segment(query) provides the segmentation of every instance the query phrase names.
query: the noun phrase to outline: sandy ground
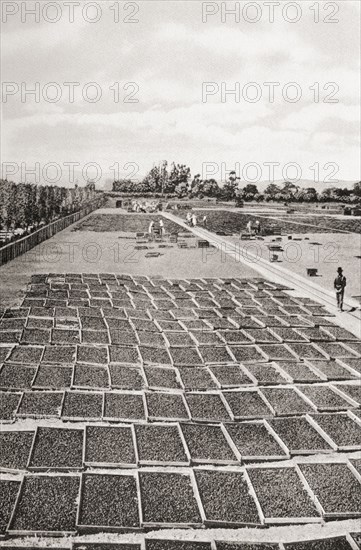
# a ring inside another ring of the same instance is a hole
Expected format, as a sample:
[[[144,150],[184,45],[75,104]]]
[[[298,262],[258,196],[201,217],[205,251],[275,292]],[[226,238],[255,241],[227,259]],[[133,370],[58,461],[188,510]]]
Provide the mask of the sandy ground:
[[[160,531],[151,531],[146,534],[146,538],[153,539],[160,539],[204,541],[220,540],[229,541],[268,542],[288,542],[301,541],[339,536],[352,532],[358,532],[360,528],[360,520],[352,520],[332,522],[325,524],[308,524],[306,530],[304,525],[298,525],[290,527],[277,526],[266,529],[254,529],[250,528],[194,530],[190,529],[164,529]],[[104,543],[142,543],[145,535],[137,534],[110,534],[100,533],[96,535],[86,535],[77,537],[47,538],[30,537],[26,539],[27,545],[33,547],[54,547],[71,548],[72,542],[81,543],[99,542]],[[23,545],[25,539],[15,538],[11,540],[11,547]],[[4,543],[0,542],[0,548],[10,542]]]
[[[66,272],[109,273],[125,273],[141,275],[160,275],[171,278],[232,277],[258,277],[257,271],[215,249],[179,249],[176,244],[171,248],[159,248],[157,243],[152,243],[153,248],[149,250],[135,250],[136,243],[135,239],[124,238],[124,234],[114,232],[72,231],[77,224],[76,223],[38,246],[0,268],[1,289],[0,306],[7,307],[19,303],[31,275],[35,273],[62,273]],[[162,254],[157,258],[144,258],[147,251],[158,251]],[[196,238],[186,240],[191,245],[196,245]],[[120,210],[110,209],[111,213],[124,212]],[[102,209],[96,213],[110,210]]]
[[[267,245],[282,244],[283,252],[278,252],[278,260],[284,268],[307,278],[306,268],[318,268],[318,276],[312,278],[312,282],[323,288],[332,289],[337,267],[342,266],[347,280],[346,294],[350,297],[361,296],[361,235],[353,234],[317,234],[298,235],[296,233],[291,241],[286,237],[282,237],[282,241],[273,242],[274,237],[266,237],[262,240],[246,241],[240,241],[238,237],[222,237],[228,240],[239,243],[241,256],[247,259],[247,249],[264,259],[270,260],[270,253]]]

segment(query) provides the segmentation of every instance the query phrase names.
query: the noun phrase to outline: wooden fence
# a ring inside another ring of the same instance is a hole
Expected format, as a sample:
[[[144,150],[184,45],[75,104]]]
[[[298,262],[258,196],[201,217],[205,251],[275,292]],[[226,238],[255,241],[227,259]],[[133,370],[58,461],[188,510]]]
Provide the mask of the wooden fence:
[[[25,253],[34,247],[58,233],[98,208],[104,204],[104,197],[96,199],[86,207],[61,219],[55,221],[41,228],[30,234],[0,248],[0,266],[8,262]]]

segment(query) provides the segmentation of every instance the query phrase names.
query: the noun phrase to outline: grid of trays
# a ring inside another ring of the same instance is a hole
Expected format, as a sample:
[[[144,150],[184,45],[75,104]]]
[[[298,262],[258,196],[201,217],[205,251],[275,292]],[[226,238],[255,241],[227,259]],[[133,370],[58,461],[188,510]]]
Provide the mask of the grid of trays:
[[[238,542],[231,539],[228,540],[219,538],[210,540],[176,540],[158,537],[149,537],[139,538],[139,542],[109,542],[105,543],[97,542],[76,542],[71,545],[57,546],[55,550],[351,550],[358,549],[361,537],[361,533],[357,532],[353,532],[345,536],[338,536],[328,537],[311,540],[304,539],[303,541],[278,543],[272,542],[268,543],[262,542]],[[17,548],[26,548],[23,546],[17,546]],[[8,549],[12,547],[3,546]]]
[[[180,228],[178,224],[159,214],[141,213],[143,214],[135,213],[112,214],[108,213],[95,213],[83,220],[75,226],[75,231],[119,232],[133,233],[142,232],[148,232],[149,225],[152,220],[156,225],[161,220],[163,221],[165,230],[168,232],[173,232],[178,233]]]
[[[77,542],[70,545],[56,546],[56,550],[353,550],[359,548],[361,533],[357,532],[344,536],[336,536],[310,540],[304,539],[303,541],[278,543],[274,542],[267,543],[263,542],[238,542],[231,539],[194,540],[177,540],[155,537],[138,538],[139,542],[109,542],[105,543],[97,542]],[[26,548],[23,546],[17,546],[16,548]],[[8,549],[12,547],[3,546]]]
[[[342,232],[361,233],[361,222],[357,219],[341,219],[334,216],[315,216],[309,215],[305,216],[296,214],[289,215],[280,213],[267,215],[265,214],[254,214],[215,210],[201,210],[195,210],[196,215],[202,217],[207,213],[207,229],[224,234],[239,234],[240,231],[246,231],[246,226],[249,221],[253,222],[260,221],[262,226],[277,232],[302,234],[313,233],[338,233]],[[178,215],[185,217],[184,213],[178,213]]]
[[[179,528],[230,527],[305,524],[361,517],[361,390],[361,343],[354,335],[337,326],[326,310],[310,299],[290,296],[287,288],[261,279],[205,279],[177,280],[108,274],[46,274],[33,276],[21,306],[0,312],[0,452],[1,492],[0,536],[79,534],[97,532],[135,532],[157,528]],[[229,543],[212,541],[212,548],[231,550],[238,547]],[[336,548],[357,548],[351,535]],[[175,548],[169,540],[158,548]],[[153,548],[153,542],[142,542],[142,547]],[[286,549],[304,548],[285,544]]]

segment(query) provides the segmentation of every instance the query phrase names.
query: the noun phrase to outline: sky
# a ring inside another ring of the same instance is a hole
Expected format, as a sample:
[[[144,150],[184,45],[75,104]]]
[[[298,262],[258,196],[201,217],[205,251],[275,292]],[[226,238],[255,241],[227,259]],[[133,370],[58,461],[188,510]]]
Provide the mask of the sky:
[[[312,179],[320,190],[338,180],[356,181],[360,179],[360,2],[349,0],[310,2],[265,2],[203,2],[196,0],[117,2],[79,2],[40,2],[37,17],[29,13],[37,2],[2,2],[2,175],[16,181],[35,181],[68,185],[78,178],[81,185],[88,177],[98,179],[100,183],[119,177],[141,178],[154,165],[163,160],[190,165],[192,172],[223,181],[234,168],[242,181],[255,182],[276,179]],[[36,88],[37,95],[25,93]]]

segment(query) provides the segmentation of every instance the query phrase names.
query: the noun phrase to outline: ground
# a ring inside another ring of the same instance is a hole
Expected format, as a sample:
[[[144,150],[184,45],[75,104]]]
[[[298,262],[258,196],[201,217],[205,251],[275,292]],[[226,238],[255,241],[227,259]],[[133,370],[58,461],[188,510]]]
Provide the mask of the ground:
[[[75,543],[133,543],[132,550],[151,548],[150,539],[163,540],[157,550],[179,549],[169,541],[213,541],[236,541],[285,543],[329,538],[329,549],[357,547],[351,534],[359,530],[361,438],[360,402],[361,344],[352,325],[355,313],[346,311],[343,320],[328,304],[310,299],[296,282],[291,285],[293,271],[303,276],[310,261],[308,245],[315,241],[326,244],[327,234],[306,235],[310,240],[294,241],[303,251],[299,263],[281,263],[286,268],[284,284],[259,272],[259,265],[232,258],[225,250],[197,247],[199,238],[180,229],[178,239],[188,244],[186,249],[168,241],[143,243],[133,235],[145,218],[131,218],[131,233],[122,222],[116,231],[99,231],[99,214],[103,229],[110,229],[103,216],[124,215],[121,211],[105,210],[69,229],[0,269],[3,289],[0,325],[0,423],[0,483],[4,484],[0,533],[9,538],[0,545],[52,546],[68,548]],[[353,275],[358,264],[343,251],[354,251],[358,235],[347,235],[342,247],[341,264]],[[320,261],[317,285],[331,285],[333,275],[325,261]],[[349,293],[361,294],[354,277],[349,276]],[[258,242],[265,253],[270,237]],[[162,256],[146,258],[148,252],[160,252]],[[345,239],[338,232],[330,238]],[[10,492],[7,480],[15,482]]]
[[[361,268],[361,236],[357,234],[328,233],[307,233],[307,235],[293,232],[293,239],[289,240],[287,236],[283,236],[281,242],[283,251],[278,254],[277,262],[290,271],[306,277],[306,267],[315,268],[319,271],[316,277],[311,280],[323,288],[332,289],[334,279],[337,273],[337,267],[342,266],[347,280],[346,294],[350,297],[361,297],[361,280],[359,276]],[[274,237],[265,237],[264,240],[256,240],[257,247],[256,252],[261,257],[269,261],[271,255],[268,246],[274,244]],[[241,252],[246,245],[244,256],[247,256],[247,244],[236,237],[228,237],[231,241],[239,244]]]
[[[134,231],[126,234],[122,231],[99,232],[96,215],[103,214],[118,215],[122,218],[127,215],[120,210],[110,209],[102,209],[92,214],[80,223],[66,229],[22,256],[1,267],[2,293],[0,297],[0,306],[9,306],[19,301],[31,274],[38,273],[56,272],[95,273],[127,273],[139,275],[161,275],[176,278],[219,276],[223,277],[240,275],[240,267],[236,261],[228,257],[221,257],[218,253],[210,255],[209,251],[196,248],[180,249],[176,246],[164,249],[156,243],[150,244],[148,251],[159,251],[161,255],[157,258],[145,258],[147,250],[138,250]],[[242,276],[257,276],[256,272],[250,267],[242,266]],[[189,244],[195,247],[196,239],[186,239]],[[95,230],[78,229],[76,228],[91,226]],[[141,223],[145,220],[142,215],[138,215]]]

